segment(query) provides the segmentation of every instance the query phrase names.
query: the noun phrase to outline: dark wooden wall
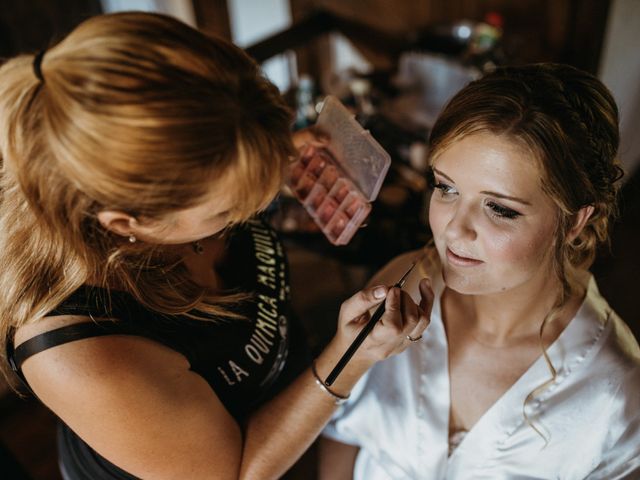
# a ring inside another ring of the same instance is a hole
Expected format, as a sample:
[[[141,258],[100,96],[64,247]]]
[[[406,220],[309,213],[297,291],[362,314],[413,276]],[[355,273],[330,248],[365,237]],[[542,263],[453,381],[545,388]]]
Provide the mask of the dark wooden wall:
[[[229,18],[229,13],[226,0],[193,0],[194,10],[198,27],[206,33],[224,38],[230,41],[231,37],[231,32]]]
[[[20,53],[36,51],[46,47],[54,41],[60,39],[86,18],[101,13],[101,8],[99,0],[0,0],[0,60]]]
[[[449,23],[466,19],[480,22],[488,12],[499,12],[504,20],[504,49],[510,63],[524,63],[546,61],[567,63],[595,73],[597,69],[603,40],[610,0],[403,0],[399,1],[377,0],[290,0],[294,19],[301,18],[318,8],[326,9],[344,17],[360,21],[381,30],[397,34],[406,34],[434,24]],[[366,47],[362,53],[367,54]]]
[[[433,24],[451,22],[463,19],[480,20],[489,12],[498,12],[504,17],[504,46],[508,59],[513,63],[552,61],[568,63],[592,72],[597,71],[610,0],[434,0],[290,0],[294,21],[321,7],[346,18],[357,20],[380,30],[396,34],[405,34]],[[46,46],[51,40],[60,38],[84,19],[101,11],[99,0],[0,0],[0,57],[7,57],[20,52],[37,50]],[[193,0],[198,25],[206,32],[227,38],[231,37],[226,0]],[[301,57],[301,70],[309,69],[317,59],[318,52],[310,52],[308,47]],[[360,45],[363,52],[375,61],[375,52],[367,50],[366,45]]]

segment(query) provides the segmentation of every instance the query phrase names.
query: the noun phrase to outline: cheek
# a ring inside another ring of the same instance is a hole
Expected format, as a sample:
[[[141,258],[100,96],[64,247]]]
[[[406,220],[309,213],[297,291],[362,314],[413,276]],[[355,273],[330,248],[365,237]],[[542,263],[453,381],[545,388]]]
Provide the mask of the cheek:
[[[446,226],[447,222],[447,218],[446,209],[440,204],[432,199],[430,202],[429,209],[428,219],[430,228],[436,240],[444,230]]]
[[[510,232],[498,231],[494,231],[489,235],[485,236],[484,249],[488,257],[501,263],[513,263],[524,258],[529,256],[529,252],[532,246],[526,237],[520,232],[514,231]]]
[[[485,238],[490,241],[484,242],[484,250],[487,255],[496,262],[520,267],[537,268],[545,264],[552,245],[551,238],[551,233],[544,228],[528,229],[515,229],[511,231],[497,231]]]
[[[204,220],[196,218],[183,218],[171,230],[170,240],[175,243],[185,243],[209,237],[218,233],[226,227],[226,222],[223,220]]]
[[[198,227],[194,230],[199,232],[205,236],[210,236],[220,232],[220,231],[224,230],[228,223],[223,219],[217,219],[215,220],[210,220],[205,222],[201,222]]]

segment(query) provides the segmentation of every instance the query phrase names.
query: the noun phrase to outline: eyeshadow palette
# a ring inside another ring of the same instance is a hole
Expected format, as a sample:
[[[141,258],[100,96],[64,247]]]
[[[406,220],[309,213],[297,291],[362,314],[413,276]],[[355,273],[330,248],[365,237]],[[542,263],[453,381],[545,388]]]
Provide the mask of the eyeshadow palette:
[[[303,147],[300,156],[290,167],[287,183],[296,197],[333,245],[346,245],[351,239],[371,211],[371,202],[376,198],[390,165],[390,157],[371,136],[368,132],[359,125],[352,114],[334,97],[329,96],[325,100],[317,124],[329,137],[328,143],[321,145],[307,145]]]

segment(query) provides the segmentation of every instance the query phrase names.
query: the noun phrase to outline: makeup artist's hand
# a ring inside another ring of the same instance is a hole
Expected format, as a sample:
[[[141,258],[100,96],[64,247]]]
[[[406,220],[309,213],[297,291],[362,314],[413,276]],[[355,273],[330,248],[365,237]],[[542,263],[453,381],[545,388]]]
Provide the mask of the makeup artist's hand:
[[[299,153],[300,158],[311,157],[315,154],[316,151],[326,148],[330,141],[330,135],[324,130],[316,126],[310,126],[293,133],[293,142]]]
[[[292,136],[294,146],[300,151],[302,152],[306,146],[321,147],[329,143],[330,137],[328,132],[319,127],[314,125],[295,131]]]
[[[434,297],[429,278],[420,280],[419,288],[421,299],[419,304],[415,303],[409,294],[398,288],[390,288],[382,286],[369,288],[359,292],[344,302],[341,306],[337,336],[340,342],[349,345],[369,319],[372,310],[380,303],[386,291],[385,304],[385,313],[354,355],[353,360],[372,364],[404,350],[412,343],[408,337],[415,339],[420,337],[428,325]]]

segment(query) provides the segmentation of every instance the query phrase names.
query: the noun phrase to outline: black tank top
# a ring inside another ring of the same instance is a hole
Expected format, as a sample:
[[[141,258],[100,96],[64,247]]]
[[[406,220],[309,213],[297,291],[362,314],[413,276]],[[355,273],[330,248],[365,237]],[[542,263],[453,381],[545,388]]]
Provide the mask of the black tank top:
[[[309,357],[304,336],[290,316],[288,270],[282,245],[274,231],[261,221],[253,220],[235,229],[228,240],[226,261],[219,271],[226,284],[240,291],[252,293],[251,298],[235,307],[247,320],[214,319],[210,322],[179,316],[164,315],[143,307],[129,293],[86,286],[79,289],[48,315],[88,315],[95,321],[70,325],[38,335],[14,348],[11,340],[8,347],[8,357],[14,371],[25,381],[20,365],[29,357],[46,349],[69,342],[95,336],[121,334],[141,336],[152,339],[181,353],[188,359],[191,369],[207,381],[231,415],[241,424],[256,407],[274,395],[307,366]],[[94,478],[133,478],[129,476],[103,476],[93,471]],[[109,464],[101,460],[101,467]],[[88,446],[77,443],[85,450]]]

